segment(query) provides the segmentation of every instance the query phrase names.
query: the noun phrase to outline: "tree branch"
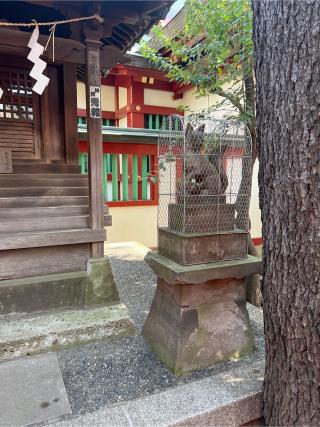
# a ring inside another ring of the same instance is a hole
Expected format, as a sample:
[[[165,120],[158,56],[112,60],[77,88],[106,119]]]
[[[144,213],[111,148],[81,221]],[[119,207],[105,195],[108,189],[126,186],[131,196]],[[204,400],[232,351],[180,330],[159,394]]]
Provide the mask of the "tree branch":
[[[236,98],[230,94],[221,89],[214,93],[226,99],[234,106],[238,109],[239,113],[240,114],[244,113],[244,108],[241,104],[240,100]]]

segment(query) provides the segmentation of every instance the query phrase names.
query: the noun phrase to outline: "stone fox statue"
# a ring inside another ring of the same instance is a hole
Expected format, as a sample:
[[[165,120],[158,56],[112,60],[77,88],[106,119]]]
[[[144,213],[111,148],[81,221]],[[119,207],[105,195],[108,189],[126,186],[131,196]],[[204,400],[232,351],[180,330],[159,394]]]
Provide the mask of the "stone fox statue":
[[[196,129],[195,131],[189,123],[186,128],[185,141],[185,150],[183,158],[185,173],[185,177],[182,176],[177,182],[177,195],[181,197],[184,193],[187,196],[199,195],[208,196],[217,196],[224,195],[228,184],[228,179],[223,167],[222,160],[220,157],[211,156],[215,159],[210,161],[203,151],[204,135],[205,124]],[[208,201],[210,201],[210,197],[208,197]]]

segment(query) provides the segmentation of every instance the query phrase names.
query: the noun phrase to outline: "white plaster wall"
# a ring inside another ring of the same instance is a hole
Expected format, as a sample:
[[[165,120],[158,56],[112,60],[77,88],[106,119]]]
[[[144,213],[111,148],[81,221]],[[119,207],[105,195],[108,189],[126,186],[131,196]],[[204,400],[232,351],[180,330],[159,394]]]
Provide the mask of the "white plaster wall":
[[[101,106],[103,111],[115,111],[115,88],[111,86],[103,85],[101,87]],[[81,82],[77,82],[77,108],[81,109],[85,109],[86,107],[86,95],[85,84]]]
[[[118,98],[119,105],[119,109],[126,106],[127,104],[127,88],[121,87],[120,86],[118,90],[119,96],[119,100]]]
[[[127,128],[127,117],[122,117],[124,118],[119,119],[119,127],[126,128]]]
[[[105,111],[115,111],[115,87],[105,85],[101,85],[101,102],[102,110]]]
[[[157,206],[135,206],[133,207],[110,207],[109,211],[112,216],[112,226],[107,228],[107,243],[113,243],[135,241],[148,247],[153,248],[157,246]]]
[[[86,97],[85,88],[85,84],[81,82],[77,82],[77,108],[81,109],[85,109],[86,107]]]
[[[251,236],[254,238],[261,237],[262,230],[261,217],[261,213],[259,207],[259,198],[258,179],[258,175],[259,163],[257,159],[254,165],[252,182],[251,199],[249,212],[249,216],[251,221]]]
[[[198,97],[197,93],[196,93],[195,89],[189,89],[183,93],[183,98],[180,103],[189,108],[185,114],[191,114],[195,112],[200,112],[201,110],[205,110],[221,101],[223,99],[217,95],[210,95]],[[212,113],[213,116],[217,118],[222,118],[226,115],[229,115],[236,112],[230,103],[225,103],[222,107]]]
[[[144,104],[146,105],[157,106],[161,106],[175,108],[179,105],[182,105],[181,100],[173,100],[173,92],[151,89],[144,89]]]

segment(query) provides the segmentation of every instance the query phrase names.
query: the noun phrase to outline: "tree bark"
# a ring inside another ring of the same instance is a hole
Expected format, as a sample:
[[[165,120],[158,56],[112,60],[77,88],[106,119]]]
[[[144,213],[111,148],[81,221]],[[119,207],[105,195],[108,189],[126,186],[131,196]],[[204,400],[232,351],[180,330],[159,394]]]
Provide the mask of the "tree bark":
[[[320,300],[320,160],[319,151],[320,127],[320,2],[316,0],[276,0],[253,0],[255,55],[256,59],[257,137],[260,164],[259,181],[263,231],[263,272],[262,293],[264,312],[266,347],[266,366],[264,390],[264,415],[268,426],[320,426]]]

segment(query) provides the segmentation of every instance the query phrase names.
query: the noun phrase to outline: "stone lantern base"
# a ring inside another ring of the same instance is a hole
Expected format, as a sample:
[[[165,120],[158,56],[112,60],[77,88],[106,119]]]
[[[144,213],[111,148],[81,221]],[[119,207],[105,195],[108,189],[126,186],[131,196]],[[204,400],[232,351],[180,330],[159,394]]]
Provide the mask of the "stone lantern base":
[[[158,277],[157,288],[150,312],[144,326],[143,334],[146,341],[163,362],[177,375],[185,374],[191,371],[209,367],[218,362],[238,358],[254,350],[254,340],[245,301],[245,277],[260,272],[260,259],[249,255],[247,259],[189,266],[182,266],[161,255],[151,252],[146,256],[146,260]]]

